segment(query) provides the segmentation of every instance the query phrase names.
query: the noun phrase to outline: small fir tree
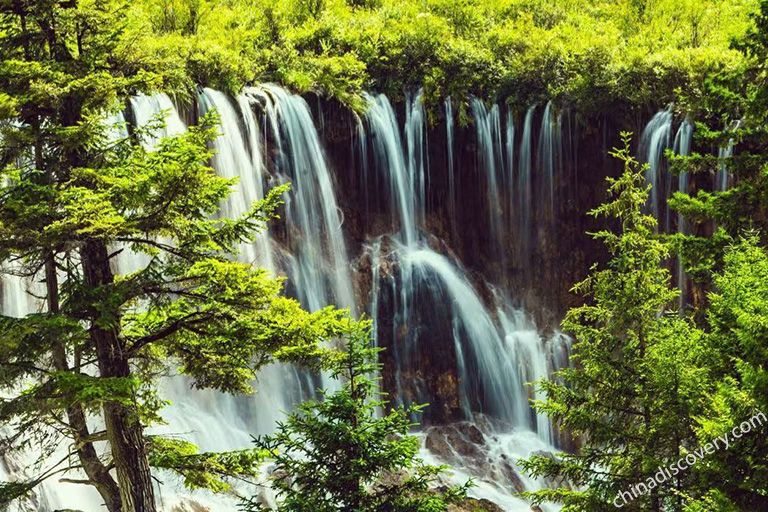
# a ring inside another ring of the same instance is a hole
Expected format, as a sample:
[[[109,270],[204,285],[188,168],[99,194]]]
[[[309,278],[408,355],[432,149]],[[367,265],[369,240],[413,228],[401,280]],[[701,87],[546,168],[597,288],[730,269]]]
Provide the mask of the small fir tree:
[[[423,407],[395,408],[378,415],[390,405],[383,399],[375,378],[380,368],[377,362],[378,349],[370,347],[370,325],[361,322],[349,331],[346,355],[333,370],[332,377],[344,381],[338,392],[323,392],[321,400],[304,403],[282,423],[274,434],[255,438],[256,448],[272,453],[274,468],[271,479],[279,500],[278,510],[282,512],[329,512],[344,511],[367,512],[434,512],[446,510],[448,505],[463,498],[469,485],[432,489],[444,468],[426,465],[418,458],[419,440],[408,432],[415,426],[409,418]],[[244,504],[245,511],[265,510],[255,497]]]

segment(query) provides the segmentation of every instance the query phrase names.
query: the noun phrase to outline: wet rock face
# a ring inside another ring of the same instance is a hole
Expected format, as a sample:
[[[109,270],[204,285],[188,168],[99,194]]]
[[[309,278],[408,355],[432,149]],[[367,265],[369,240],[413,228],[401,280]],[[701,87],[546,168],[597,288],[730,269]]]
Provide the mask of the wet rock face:
[[[384,388],[404,403],[429,403],[429,407],[420,421],[426,424],[460,419],[459,387],[456,372],[456,356],[453,348],[450,305],[439,300],[441,293],[434,288],[435,284],[417,279],[408,297],[402,297],[402,271],[396,259],[382,258],[379,264],[379,276],[376,312],[370,312],[377,317],[377,342],[386,349],[381,355],[384,370],[382,375]],[[396,367],[398,372],[388,371]],[[419,304],[415,309],[410,304]]]
[[[469,422],[461,422],[453,424],[429,427],[426,431],[425,447],[441,461],[466,472],[474,477],[487,482],[492,482],[502,490],[520,492],[525,490],[525,486],[511,460],[504,455],[500,456],[492,452],[488,442],[489,433],[483,433],[477,425]]]

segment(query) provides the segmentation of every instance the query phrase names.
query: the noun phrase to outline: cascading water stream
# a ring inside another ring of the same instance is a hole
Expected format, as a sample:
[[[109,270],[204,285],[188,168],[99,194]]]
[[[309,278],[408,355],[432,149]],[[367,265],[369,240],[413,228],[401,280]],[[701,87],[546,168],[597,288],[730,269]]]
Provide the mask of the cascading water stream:
[[[730,184],[729,161],[733,154],[734,146],[735,142],[733,138],[730,138],[725,146],[721,146],[718,150],[718,161],[719,163],[715,181],[715,189],[722,192],[727,190]],[[740,120],[733,123],[733,130],[737,130],[741,124]]]
[[[406,95],[406,116],[404,129],[407,147],[407,153],[408,175],[411,189],[416,195],[414,200],[415,210],[415,221],[417,225],[423,224],[426,216],[426,189],[429,176],[429,166],[427,150],[426,116],[422,99],[424,93],[420,90],[414,94],[410,93]]]
[[[670,138],[673,116],[670,108],[656,113],[646,126],[640,138],[639,149],[641,161],[648,164],[646,175],[646,180],[651,186],[648,208],[655,218],[662,222],[661,213],[661,205],[668,195],[671,182],[671,177],[666,173],[664,153],[670,146]],[[667,211],[664,220],[668,232],[668,223],[669,216]]]
[[[400,226],[400,231],[385,243],[380,238],[370,247],[372,263],[376,265],[371,302],[371,316],[378,319],[382,313],[383,295],[391,299],[394,315],[391,340],[377,339],[392,351],[395,361],[394,378],[399,397],[410,396],[416,401],[428,399],[428,383],[422,380],[412,366],[428,349],[429,333],[447,333],[452,341],[458,375],[460,408],[464,417],[470,419],[477,413],[485,413],[517,428],[534,429],[547,442],[551,442],[551,428],[545,416],[536,417],[528,404],[529,392],[526,383],[546,376],[552,366],[544,355],[541,337],[529,324],[523,325],[521,317],[506,316],[501,326],[499,313],[486,305],[459,265],[430,248],[419,233],[426,228],[411,223],[422,199],[409,172],[416,170],[406,165],[395,114],[386,96],[370,97],[366,119],[375,170],[388,182],[395,226]],[[498,186],[504,167],[499,107],[489,110],[478,100],[472,102],[478,137],[479,157],[489,177],[487,191],[493,198],[489,199],[501,211]],[[427,304],[443,304],[442,310],[424,314]],[[377,268],[386,260],[389,274],[384,276]],[[503,234],[500,229],[496,236],[501,238]],[[398,326],[407,326],[405,332]]]
[[[507,210],[508,220],[508,225],[512,227],[515,211],[515,189],[517,185],[515,182],[515,157],[516,153],[515,148],[515,125],[514,116],[512,110],[508,108],[506,117],[505,132],[506,166],[506,177],[508,200],[508,206]]]
[[[292,182],[292,189],[286,201],[287,218],[291,267],[289,271],[289,277],[302,303],[311,310],[316,310],[331,304],[356,310],[352,281],[342,227],[343,219],[336,201],[333,179],[307,104],[304,99],[272,84],[268,84],[257,88],[247,89],[245,93],[262,101],[279,150],[276,165],[277,170]]]
[[[213,109],[217,112],[221,125],[221,133],[214,142],[214,154],[212,164],[221,177],[238,180],[238,184],[222,206],[221,216],[227,218],[236,218],[247,213],[254,202],[264,198],[264,183],[266,179],[263,164],[257,123],[248,98],[242,94],[238,99],[237,110],[229,98],[221,92],[206,88],[199,93],[198,100],[201,115]],[[256,264],[275,273],[275,268],[270,239],[267,233],[261,233],[254,242],[241,244],[238,257],[241,261]],[[238,128],[242,124],[244,133]]]
[[[389,186],[390,204],[390,213],[393,218],[393,227],[399,226],[399,238],[402,243],[408,246],[414,245],[417,240],[416,191],[413,186],[413,181],[408,177],[406,164],[403,154],[403,146],[397,121],[394,111],[386,95],[371,96],[366,96],[368,107],[365,118],[371,132],[376,134],[371,143],[374,159],[374,171],[382,175]]]
[[[537,164],[545,180],[539,204],[545,204],[550,221],[554,221],[555,209],[555,176],[560,167],[562,119],[561,115],[555,115],[552,101],[548,101],[542,115],[542,121],[537,150]]]
[[[444,102],[444,106],[446,130],[446,154],[448,190],[447,206],[447,210],[451,226],[451,233],[454,240],[458,237],[456,222],[455,222],[457,213],[456,204],[457,200],[456,195],[456,172],[454,156],[454,124],[455,124],[452,100],[449,96]]]
[[[694,126],[687,116],[680,125],[675,136],[674,146],[673,150],[677,155],[684,156],[689,156],[692,141]],[[684,269],[679,257],[677,263],[677,285],[680,290],[679,308],[682,312],[685,305],[687,290],[687,281]],[[678,191],[684,193],[688,193],[689,179],[688,171],[681,171],[678,177]],[[687,234],[687,227],[683,213],[678,213],[677,218],[677,232]]]
[[[478,167],[484,174],[483,178],[486,183],[486,195],[488,215],[488,223],[494,254],[494,259],[501,265],[501,269],[506,269],[506,252],[503,244],[506,231],[500,188],[503,183],[503,148],[501,142],[501,133],[500,110],[497,104],[493,105],[489,111],[479,98],[472,98],[470,102],[474,120],[478,149]]]
[[[149,150],[154,149],[161,138],[176,135],[186,131],[186,127],[169,96],[163,93],[154,95],[139,95],[131,98],[130,102],[135,127],[147,128],[153,122],[161,120],[162,124],[154,127],[151,131],[143,140],[145,148]]]
[[[515,214],[518,222],[518,264],[524,266],[529,264],[532,232],[531,221],[531,210],[533,205],[532,180],[533,154],[532,155],[533,122],[536,106],[532,105],[527,111],[524,119],[522,135],[520,145],[518,170],[516,188]]]

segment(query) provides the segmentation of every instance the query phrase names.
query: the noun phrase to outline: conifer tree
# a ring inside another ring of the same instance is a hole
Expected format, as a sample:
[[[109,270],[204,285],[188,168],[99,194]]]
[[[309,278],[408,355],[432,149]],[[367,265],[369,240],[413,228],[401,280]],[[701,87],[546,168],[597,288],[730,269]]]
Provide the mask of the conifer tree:
[[[324,353],[317,341],[342,335],[344,313],[330,309],[308,314],[294,301],[281,296],[281,283],[262,271],[232,260],[239,243],[252,239],[274,213],[285,188],[277,188],[240,219],[215,218],[235,182],[217,177],[209,165],[209,145],[217,131],[214,118],[204,118],[184,135],[162,141],[156,150],[148,151],[139,143],[143,132],[115,140],[105,118],[122,108],[132,93],[177,85],[178,77],[165,77],[163,68],[141,60],[140,55],[122,36],[126,22],[125,3],[109,1],[10,0],[0,3],[0,255],[4,270],[22,277],[41,302],[37,310],[20,318],[0,317],[0,386],[7,397],[0,402],[0,424],[5,426],[4,450],[34,449],[41,455],[43,471],[25,481],[0,484],[0,504],[24,495],[46,478],[60,477],[96,488],[110,512],[155,512],[151,465],[179,471],[189,486],[224,489],[226,475],[252,475],[261,454],[256,450],[219,454],[200,454],[188,443],[146,436],[145,427],[159,420],[165,403],[156,390],[157,377],[177,370],[191,377],[194,386],[234,393],[251,393],[251,380],[260,367],[276,358],[311,363]],[[129,250],[144,256],[146,263],[131,273],[117,274],[115,262]],[[46,458],[63,441],[72,455],[58,462]]]
[[[346,355],[334,367],[332,376],[343,381],[342,389],[335,392],[323,392],[321,400],[304,403],[282,423],[274,434],[255,438],[256,448],[272,454],[273,462],[272,485],[277,491],[279,501],[278,510],[282,512],[432,512],[445,511],[448,505],[463,498],[468,486],[453,486],[437,490],[431,489],[444,468],[426,465],[417,457],[420,441],[408,432],[415,426],[409,418],[423,407],[386,409],[390,406],[383,399],[374,379],[381,367],[376,361],[379,350],[370,346],[370,326],[364,321],[349,328]],[[253,498],[243,507],[248,511],[264,510],[257,498]]]
[[[727,173],[726,190],[700,188],[693,194],[677,193],[670,204],[684,215],[692,227],[691,234],[673,236],[680,259],[697,292],[690,312],[706,334],[701,341],[713,356],[708,365],[713,392],[699,407],[694,428],[700,445],[727,433],[755,415],[768,413],[765,339],[768,322],[768,255],[766,248],[768,229],[768,130],[764,122],[768,113],[768,1],[762,0],[753,17],[754,25],[745,37],[732,43],[744,53],[745,67],[738,73],[723,72],[710,78],[702,98],[684,98],[697,120],[698,146],[703,148],[732,146],[733,154],[726,158],[704,152],[675,160],[673,164],[678,172],[686,171],[704,184],[719,173]],[[763,430],[735,440],[728,449],[709,455],[706,464],[698,464],[693,471],[697,486],[686,493],[692,511],[717,510],[762,510],[768,507],[765,490],[768,486],[765,460],[768,453],[768,439]]]
[[[700,343],[701,334],[690,321],[671,309],[678,292],[671,287],[669,272],[663,264],[669,255],[669,245],[655,233],[656,219],[642,212],[648,196],[642,169],[631,156],[628,135],[624,134],[625,146],[612,153],[626,164],[623,174],[618,179],[609,179],[611,199],[591,213],[615,220],[619,232],[604,230],[593,235],[603,241],[612,257],[606,268],[593,268],[589,277],[575,286],[574,291],[584,295],[587,304],[569,310],[562,327],[574,335],[573,366],[561,371],[555,379],[542,381],[538,385],[547,393],[547,399],[535,405],[575,437],[580,446],[576,453],[562,453],[554,457],[534,456],[523,463],[531,474],[561,481],[562,487],[528,493],[535,503],[554,501],[564,503],[564,511],[630,510],[647,511],[682,510],[682,503],[678,491],[685,487],[687,475],[680,473],[654,481],[657,470],[677,461],[694,438],[690,420],[695,405],[707,388],[706,369],[701,363],[707,356]],[[633,487],[646,492],[627,497]]]

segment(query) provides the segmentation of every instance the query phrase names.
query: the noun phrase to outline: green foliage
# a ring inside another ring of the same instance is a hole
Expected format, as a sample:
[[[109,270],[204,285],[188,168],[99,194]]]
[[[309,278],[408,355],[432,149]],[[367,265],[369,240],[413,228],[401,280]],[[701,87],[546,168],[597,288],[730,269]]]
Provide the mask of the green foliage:
[[[768,358],[764,341],[768,330],[768,254],[752,233],[725,249],[724,269],[713,278],[714,290],[709,295],[709,306],[706,311],[707,335],[705,342],[718,357],[711,365],[718,377],[716,389],[710,401],[706,402],[697,416],[696,432],[699,439],[708,439],[728,433],[732,428],[759,411],[768,411],[768,373],[765,368],[765,362]],[[741,509],[760,509],[766,505],[764,489],[768,488],[768,467],[765,462],[768,448],[764,432],[756,432],[735,442],[729,451],[716,453],[698,471],[702,489],[710,495]]]
[[[615,219],[619,231],[601,231],[592,236],[603,241],[612,257],[605,269],[594,268],[588,278],[575,286],[573,290],[587,297],[587,304],[568,311],[562,327],[574,335],[573,366],[559,372],[556,379],[538,383],[547,394],[547,399],[535,405],[578,439],[581,445],[578,452],[560,454],[554,458],[536,455],[522,464],[533,475],[564,479],[570,486],[526,493],[536,503],[550,500],[564,503],[564,511],[611,510],[619,493],[654,476],[658,468],[674,463],[695,438],[690,425],[692,412],[709,389],[708,370],[703,363],[710,356],[701,340],[703,334],[687,319],[669,310],[678,292],[670,287],[670,276],[663,264],[669,253],[669,247],[655,232],[656,220],[642,212],[648,196],[642,169],[631,156],[628,136],[624,135],[625,147],[612,153],[626,164],[624,172],[618,179],[609,179],[610,200],[591,213]],[[683,510],[679,490],[686,488],[686,476],[681,474],[659,485],[622,508],[647,511]]]
[[[407,89],[423,86],[429,103],[449,95],[462,102],[469,93],[484,97],[499,96],[519,105],[553,97],[577,103],[584,110],[596,110],[621,102],[642,106],[671,101],[677,89],[696,92],[714,71],[738,72],[743,60],[740,53],[728,47],[731,39],[745,33],[750,25],[747,14],[756,8],[756,0],[701,0],[644,2],[641,10],[633,0],[550,2],[527,0],[400,1],[289,0],[252,2],[208,0],[142,0],[131,7],[130,37],[141,42],[133,49],[148,63],[163,63],[195,82],[236,92],[242,85],[256,81],[276,81],[303,93],[311,91],[334,97],[360,111],[362,89],[376,89],[397,98]]]
[[[19,499],[28,496],[34,487],[35,484],[26,482],[0,482],[0,508]]]
[[[207,489],[217,492],[229,491],[232,486],[226,481],[233,478],[244,479],[252,479],[258,476],[257,467],[270,453],[259,450],[242,450],[230,452],[200,453],[195,445],[184,440],[152,436],[148,438],[150,443],[149,460],[153,467],[172,471],[182,476],[186,487],[192,489]]]
[[[332,377],[343,381],[342,388],[335,392],[324,392],[321,400],[304,403],[282,423],[274,434],[254,439],[258,448],[271,454],[275,468],[271,481],[279,496],[279,511],[324,512],[351,510],[362,512],[406,511],[421,512],[446,511],[448,505],[462,498],[467,486],[453,487],[438,491],[430,489],[444,468],[425,465],[417,457],[419,440],[407,434],[414,425],[409,418],[420,411],[422,407],[395,408],[378,415],[377,410],[387,411],[388,404],[383,400],[373,377],[381,367],[376,362],[378,350],[370,347],[370,326],[368,322],[351,324],[347,336],[346,356],[333,366]],[[244,503],[244,510],[264,510],[255,498]]]

